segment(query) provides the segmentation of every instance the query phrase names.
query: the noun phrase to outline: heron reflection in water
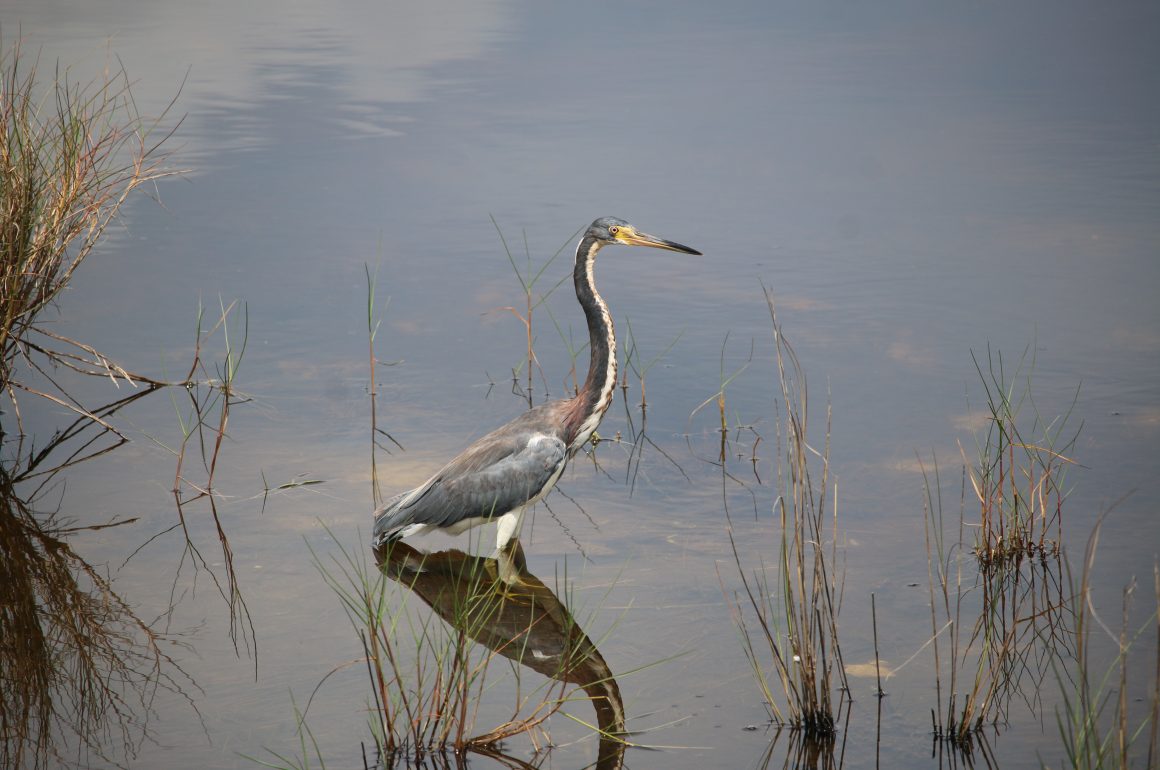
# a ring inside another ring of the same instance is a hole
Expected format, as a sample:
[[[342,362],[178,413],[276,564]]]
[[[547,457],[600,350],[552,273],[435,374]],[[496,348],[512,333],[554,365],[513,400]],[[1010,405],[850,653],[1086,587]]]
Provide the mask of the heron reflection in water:
[[[375,550],[380,571],[412,591],[443,620],[479,644],[556,681],[580,686],[594,705],[600,737],[596,770],[616,770],[622,767],[626,743],[614,736],[625,733],[625,718],[620,690],[609,666],[555,593],[527,570],[522,546],[516,539],[507,545],[505,559],[519,572],[515,588],[499,577],[497,560],[450,550],[426,553],[400,541]]]
[[[616,381],[616,339],[608,306],[597,291],[594,279],[595,258],[600,249],[609,245],[643,246],[695,255],[702,254],[689,247],[641,232],[624,220],[606,216],[593,222],[577,245],[573,273],[577,299],[584,312],[589,329],[590,365],[583,385],[574,397],[543,403],[476,441],[420,486],[394,497],[375,511],[373,542],[377,547],[405,537],[437,529],[454,535],[493,520],[498,522],[496,542],[497,555],[519,533],[525,511],[550,492],[570,459],[591,438],[611,402]]]

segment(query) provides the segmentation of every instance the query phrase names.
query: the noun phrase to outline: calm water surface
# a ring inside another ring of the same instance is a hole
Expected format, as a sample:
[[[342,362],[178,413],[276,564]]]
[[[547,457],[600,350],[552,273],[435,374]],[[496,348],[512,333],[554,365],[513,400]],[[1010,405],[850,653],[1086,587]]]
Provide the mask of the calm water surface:
[[[648,436],[636,474],[626,445],[601,446],[600,468],[577,462],[555,494],[524,531],[529,569],[546,582],[567,572],[585,627],[620,680],[630,726],[663,752],[629,752],[631,768],[759,767],[771,737],[721,590],[736,588],[721,508],[728,503],[749,548],[774,552],[768,465],[775,437],[773,350],[764,284],[808,375],[816,428],[828,396],[847,579],[840,627],[847,662],[873,660],[868,595],[877,596],[881,657],[897,666],[930,636],[919,455],[944,467],[957,506],[960,448],[970,453],[987,404],[971,356],[1000,351],[1011,372],[1026,350],[1038,412],[1082,423],[1065,511],[1065,546],[1078,553],[1099,513],[1130,492],[1107,520],[1097,560],[1097,595],[1116,618],[1119,590],[1135,576],[1146,586],[1160,546],[1155,502],[1160,484],[1160,53],[1160,13],[1151,4],[1032,4],[935,9],[913,3],[802,9],[768,6],[481,3],[75,3],[15,0],[0,13],[6,42],[19,33],[44,66],[59,59],[85,80],[116,56],[127,68],[142,112],[156,115],[176,95],[175,163],[189,173],[158,185],[160,205],[138,198],[62,301],[58,326],[139,371],[175,373],[190,360],[197,308],[240,300],[248,310],[248,340],[239,385],[252,400],[235,408],[215,487],[256,633],[257,660],[234,652],[223,603],[205,574],[195,575],[173,532],[127,554],[177,521],[170,492],[179,424],[168,397],[147,399],[121,418],[134,443],[73,471],[57,492],[62,512],[85,523],[136,515],[138,525],[79,537],[79,549],[108,568],[146,616],[180,597],[172,626],[191,642],[180,661],[196,681],[200,720],[181,699],[160,695],[134,766],[246,767],[266,749],[293,751],[293,713],[329,671],[361,655],[357,639],[309,556],[364,542],[372,522],[365,271],[377,270],[381,318],[379,422],[408,451],[378,456],[387,492],[414,486],[471,439],[519,412],[510,377],[524,354],[524,327],[504,308],[524,301],[492,216],[522,268],[530,250],[533,272],[595,216],[615,215],[706,252],[703,258],[624,249],[602,253],[597,277],[627,347],[628,331],[647,369]],[[845,767],[939,767],[930,750],[931,660],[923,653],[887,684],[879,731],[872,679],[851,678],[855,707],[843,735]],[[334,766],[358,765],[368,693],[357,665],[331,677],[313,698],[308,718]],[[1017,701],[991,749],[1004,769],[1060,762],[1054,678],[1030,707]],[[763,435],[764,483],[724,484],[715,464],[717,407],[693,411],[751,358],[727,391],[728,418]],[[571,362],[560,336],[584,343],[584,324],[566,283],[535,311],[536,350],[552,395],[563,395]],[[581,767],[595,759],[595,745],[576,724],[556,718],[551,767]],[[570,272],[571,243],[535,286],[544,292]],[[599,432],[631,434],[619,399]],[[219,551],[204,514],[191,533],[208,555]],[[298,479],[325,482],[263,498],[263,488]],[[62,415],[36,408],[34,425],[47,436]],[[769,766],[782,767],[790,745],[783,734]],[[629,408],[639,422],[637,377],[630,375]]]

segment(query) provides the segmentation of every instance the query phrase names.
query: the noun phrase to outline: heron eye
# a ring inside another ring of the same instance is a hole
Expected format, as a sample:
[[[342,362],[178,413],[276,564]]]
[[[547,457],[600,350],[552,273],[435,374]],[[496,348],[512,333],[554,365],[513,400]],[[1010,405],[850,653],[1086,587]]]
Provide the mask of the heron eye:
[[[615,235],[620,231],[620,227],[615,225],[609,227],[609,232],[611,235]]]

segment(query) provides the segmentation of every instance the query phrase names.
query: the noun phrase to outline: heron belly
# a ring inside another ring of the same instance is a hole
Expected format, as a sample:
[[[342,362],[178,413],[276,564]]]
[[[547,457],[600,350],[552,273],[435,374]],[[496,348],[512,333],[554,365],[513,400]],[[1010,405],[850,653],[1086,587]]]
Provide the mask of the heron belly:
[[[497,551],[502,551],[505,545],[514,537],[518,537],[522,526],[522,521],[526,509],[542,499],[551,491],[567,463],[561,461],[555,469],[542,489],[524,504],[498,517],[497,522]]]

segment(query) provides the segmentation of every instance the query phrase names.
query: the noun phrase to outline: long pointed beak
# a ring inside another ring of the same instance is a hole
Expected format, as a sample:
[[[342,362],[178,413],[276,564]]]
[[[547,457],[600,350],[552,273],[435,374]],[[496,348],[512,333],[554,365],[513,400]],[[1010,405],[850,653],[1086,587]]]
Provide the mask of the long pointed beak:
[[[652,247],[694,255],[702,255],[702,253],[685,245],[654,236],[638,231],[626,232],[622,231],[618,236],[619,242],[627,245]]]

